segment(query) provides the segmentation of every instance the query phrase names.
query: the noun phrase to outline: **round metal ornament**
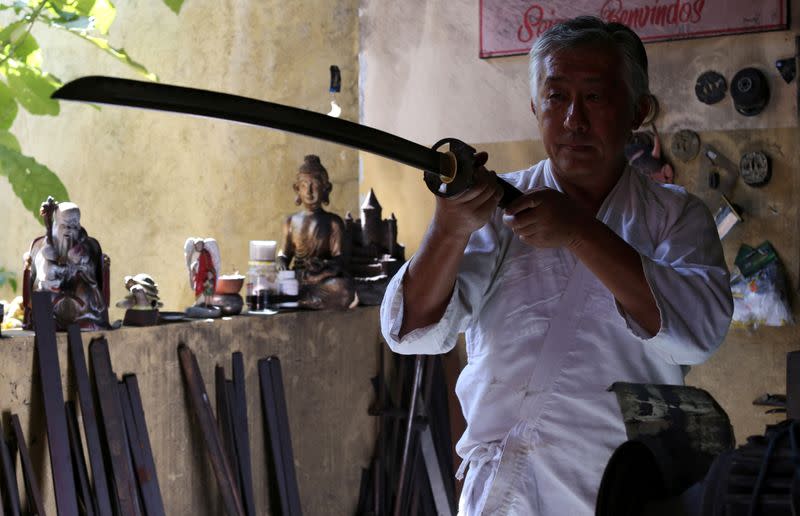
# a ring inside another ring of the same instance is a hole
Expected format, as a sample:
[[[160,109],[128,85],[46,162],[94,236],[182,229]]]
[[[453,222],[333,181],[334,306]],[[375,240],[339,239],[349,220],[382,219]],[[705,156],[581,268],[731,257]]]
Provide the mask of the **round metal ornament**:
[[[723,99],[727,91],[727,81],[722,75],[714,71],[706,71],[699,76],[696,82],[695,89],[695,93],[698,99],[702,102],[709,105],[715,104]]]
[[[771,169],[769,159],[765,153],[758,151],[753,152],[748,152],[742,155],[739,166],[740,168],[740,174],[744,182],[751,186],[762,186],[766,184],[771,177]]]
[[[745,68],[736,73],[731,82],[731,93],[736,111],[745,116],[754,116],[760,113],[768,103],[770,95],[767,79],[761,71],[755,68]]]
[[[672,138],[670,148],[673,155],[681,161],[685,163],[690,161],[696,157],[700,149],[700,139],[698,134],[692,130],[682,129],[676,133]]]

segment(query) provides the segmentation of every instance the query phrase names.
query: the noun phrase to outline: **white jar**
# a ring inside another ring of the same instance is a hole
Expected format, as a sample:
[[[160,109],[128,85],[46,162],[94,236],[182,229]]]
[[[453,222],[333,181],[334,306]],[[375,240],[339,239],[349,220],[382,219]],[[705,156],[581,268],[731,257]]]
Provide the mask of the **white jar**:
[[[283,270],[278,272],[278,289],[282,299],[278,307],[285,308],[294,308],[298,307],[299,283],[295,276],[295,271],[291,270]]]

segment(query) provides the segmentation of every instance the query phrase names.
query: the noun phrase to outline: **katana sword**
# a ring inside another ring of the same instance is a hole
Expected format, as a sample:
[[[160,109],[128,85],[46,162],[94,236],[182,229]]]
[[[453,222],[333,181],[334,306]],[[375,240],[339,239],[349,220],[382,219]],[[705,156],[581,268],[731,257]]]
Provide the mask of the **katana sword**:
[[[52,98],[56,99],[134,107],[216,118],[276,129],[337,143],[384,157],[423,171],[426,185],[436,195],[448,197],[464,191],[474,184],[475,149],[456,138],[444,138],[430,148],[377,129],[303,109],[230,94],[165,84],[99,76],[87,76],[67,83],[53,93]],[[514,187],[498,178],[504,194],[498,206],[505,207],[522,193]],[[438,150],[449,145],[449,150],[442,152]]]

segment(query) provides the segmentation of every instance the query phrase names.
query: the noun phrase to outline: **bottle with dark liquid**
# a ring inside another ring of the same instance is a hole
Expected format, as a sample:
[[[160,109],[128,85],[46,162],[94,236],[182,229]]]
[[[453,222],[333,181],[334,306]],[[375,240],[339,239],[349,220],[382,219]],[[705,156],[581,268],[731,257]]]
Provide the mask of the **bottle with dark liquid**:
[[[270,291],[275,289],[277,278],[277,270],[274,262],[276,241],[250,241],[250,255],[249,268],[247,276],[247,284],[246,301],[249,311],[262,311],[267,309],[268,296]]]

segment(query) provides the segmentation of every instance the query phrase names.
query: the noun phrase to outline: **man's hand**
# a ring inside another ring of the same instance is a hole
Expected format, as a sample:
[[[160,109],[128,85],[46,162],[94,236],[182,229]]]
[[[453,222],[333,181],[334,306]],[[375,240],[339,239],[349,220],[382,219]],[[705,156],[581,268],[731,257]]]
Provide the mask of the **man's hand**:
[[[467,190],[449,198],[437,197],[433,219],[417,252],[412,258],[403,280],[404,312],[400,333],[401,337],[413,330],[435,323],[441,319],[452,293],[461,258],[472,233],[486,224],[495,212],[503,192],[496,180],[496,175],[485,168],[488,155],[484,152],[476,153],[474,165],[475,184]]]
[[[475,155],[475,183],[471,188],[449,198],[437,197],[435,210],[432,225],[439,234],[459,237],[466,240],[476,230],[486,224],[494,212],[503,194],[502,188],[498,185],[495,172],[486,170],[485,164],[489,155],[483,151]]]
[[[527,193],[513,201],[505,210],[503,221],[524,243],[536,247],[550,248],[561,247],[573,249],[579,245],[586,230],[596,222],[595,218],[561,192],[548,188],[540,188]]]

